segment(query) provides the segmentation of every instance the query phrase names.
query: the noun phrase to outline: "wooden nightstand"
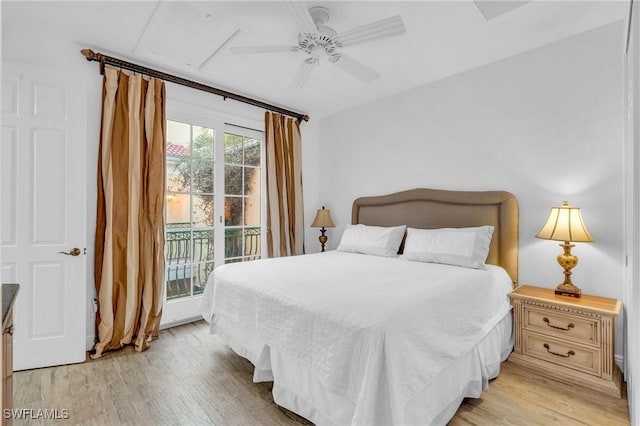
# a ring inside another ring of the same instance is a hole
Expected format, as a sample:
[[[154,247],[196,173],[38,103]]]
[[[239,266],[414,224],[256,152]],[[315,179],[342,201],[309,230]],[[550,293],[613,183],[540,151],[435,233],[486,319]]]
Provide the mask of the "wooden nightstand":
[[[621,374],[614,360],[614,319],[620,313],[621,302],[614,299],[584,295],[579,299],[554,295],[554,289],[541,288],[530,286],[521,286],[514,290],[510,295],[514,310],[514,326],[515,346],[509,360],[554,378],[580,385],[621,398]]]

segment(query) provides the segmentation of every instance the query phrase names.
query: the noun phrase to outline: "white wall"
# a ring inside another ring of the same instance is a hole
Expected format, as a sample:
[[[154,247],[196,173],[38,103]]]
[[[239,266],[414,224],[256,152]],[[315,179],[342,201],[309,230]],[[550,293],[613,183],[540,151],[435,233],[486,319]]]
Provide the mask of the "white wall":
[[[580,264],[574,269],[573,280],[586,293],[619,298],[623,297],[623,170],[623,22],[618,22],[348,111],[325,118],[320,122],[320,159],[326,172],[320,182],[319,198],[331,209],[336,227],[328,244],[334,249],[345,224],[350,222],[351,202],[359,196],[383,194],[418,187],[464,190],[504,190],[512,192],[520,202],[520,283],[554,288],[564,277],[555,259],[561,251],[556,242],[533,238],[546,219],[550,209],[565,200],[582,208],[583,217],[596,243],[578,243],[572,252],[580,258]],[[622,321],[618,321],[616,329],[616,354],[622,355]]]

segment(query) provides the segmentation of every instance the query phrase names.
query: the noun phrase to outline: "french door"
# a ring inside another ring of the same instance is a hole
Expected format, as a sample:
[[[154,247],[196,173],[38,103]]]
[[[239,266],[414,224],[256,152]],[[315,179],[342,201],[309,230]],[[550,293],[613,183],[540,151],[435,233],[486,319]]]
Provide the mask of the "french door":
[[[177,112],[168,115],[167,125],[166,234],[165,258],[166,262],[165,299],[162,322],[163,326],[178,324],[199,318],[199,305],[208,277],[216,266],[226,263],[255,260],[262,257],[264,204],[263,199],[263,132]]]

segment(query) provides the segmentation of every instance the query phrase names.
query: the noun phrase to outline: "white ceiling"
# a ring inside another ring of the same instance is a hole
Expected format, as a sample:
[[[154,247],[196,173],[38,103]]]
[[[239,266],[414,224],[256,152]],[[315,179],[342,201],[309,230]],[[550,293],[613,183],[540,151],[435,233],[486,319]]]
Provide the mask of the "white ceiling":
[[[407,31],[403,35],[343,49],[351,56],[378,71],[382,76],[371,84],[364,83],[331,64],[324,58],[303,89],[292,89],[290,85],[304,56],[299,52],[252,55],[233,55],[228,46],[267,45],[296,45],[298,29],[283,2],[270,1],[205,1],[201,2],[111,1],[62,2],[2,1],[3,37],[19,27],[22,31],[31,28],[74,41],[100,52],[148,65],[268,102],[309,114],[314,119],[400,92],[624,18],[628,8],[628,0],[595,2],[538,0],[507,3],[487,0],[443,1],[306,1],[307,6],[323,5],[330,10],[331,17],[327,25],[340,32],[394,15],[401,15]],[[220,47],[236,30],[240,30],[228,45]]]

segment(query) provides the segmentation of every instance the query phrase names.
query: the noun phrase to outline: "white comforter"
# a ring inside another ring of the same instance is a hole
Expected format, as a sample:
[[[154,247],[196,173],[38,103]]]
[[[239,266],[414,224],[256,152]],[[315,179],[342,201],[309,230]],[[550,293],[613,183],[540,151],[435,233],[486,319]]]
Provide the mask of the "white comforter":
[[[333,251],[317,254],[230,264],[216,268],[209,279],[203,301],[203,315],[210,320],[214,331],[217,317],[221,316],[255,333],[270,346],[307,362],[327,389],[352,401],[354,405],[352,424],[404,424],[404,408],[409,400],[427,385],[441,369],[472,348],[510,309],[507,293],[512,289],[510,278],[502,268],[490,266],[482,270]]]

